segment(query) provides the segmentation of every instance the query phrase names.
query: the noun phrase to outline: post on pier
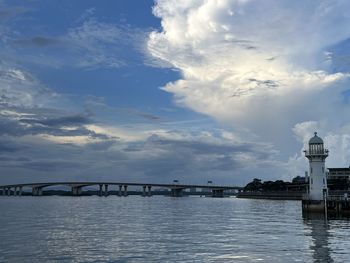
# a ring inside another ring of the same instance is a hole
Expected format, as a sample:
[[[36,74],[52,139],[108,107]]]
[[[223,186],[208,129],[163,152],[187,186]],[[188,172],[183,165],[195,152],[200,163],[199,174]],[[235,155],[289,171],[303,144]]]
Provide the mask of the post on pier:
[[[8,187],[7,190],[7,195],[10,196],[11,194],[11,187]]]
[[[108,184],[105,184],[104,187],[105,187],[104,196],[107,197],[108,195]]]
[[[22,186],[20,186],[19,189],[19,196],[22,196]]]
[[[101,198],[103,191],[103,186],[101,183],[99,186],[99,194],[98,194]]]
[[[5,196],[6,194],[6,188],[4,186],[2,189],[2,195]]]
[[[146,195],[146,187],[148,186],[144,185],[143,188],[142,196],[145,197]]]
[[[16,196],[17,196],[17,187],[14,187],[13,195]]]
[[[128,195],[127,189],[128,185],[124,185],[124,191],[123,195],[126,196]]]
[[[121,198],[122,194],[122,187],[124,186],[120,185],[119,186],[118,196],[120,196]]]
[[[147,195],[148,197],[152,196],[152,194],[151,190],[152,186],[150,185],[148,185],[148,191]]]

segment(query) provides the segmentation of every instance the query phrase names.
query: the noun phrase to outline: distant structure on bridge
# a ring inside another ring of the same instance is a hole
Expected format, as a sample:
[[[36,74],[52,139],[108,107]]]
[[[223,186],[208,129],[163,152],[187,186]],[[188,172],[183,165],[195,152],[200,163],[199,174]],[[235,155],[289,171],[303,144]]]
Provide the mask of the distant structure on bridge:
[[[203,185],[179,184],[178,181],[172,184],[141,183],[110,182],[62,182],[40,183],[17,184],[0,186],[1,191],[3,196],[22,196],[24,188],[31,188],[31,196],[42,196],[44,188],[55,186],[67,186],[71,188],[71,195],[76,196],[81,196],[83,193],[83,188],[85,187],[98,186],[97,194],[100,196],[107,196],[112,193],[111,189],[112,185],[116,187],[114,192],[118,196],[128,196],[128,189],[130,186],[137,187],[141,187],[140,195],[145,196],[152,196],[152,188],[159,187],[157,188],[167,189],[171,197],[182,197],[184,194],[184,190],[189,189],[195,189],[199,188],[206,189],[210,192],[212,197],[224,197],[224,192],[229,190],[231,194],[233,190],[240,191],[244,188],[236,186]]]

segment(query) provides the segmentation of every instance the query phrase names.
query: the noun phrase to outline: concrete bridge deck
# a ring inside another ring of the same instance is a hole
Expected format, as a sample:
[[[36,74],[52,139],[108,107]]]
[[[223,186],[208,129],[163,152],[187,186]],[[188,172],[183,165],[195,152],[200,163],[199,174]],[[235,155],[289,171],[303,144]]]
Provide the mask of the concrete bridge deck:
[[[127,196],[129,186],[138,186],[142,187],[142,196],[152,196],[152,188],[156,187],[169,189],[171,196],[178,197],[183,196],[183,190],[187,189],[196,188],[207,189],[211,192],[213,197],[224,197],[224,191],[231,190],[236,190],[240,191],[244,188],[237,186],[213,185],[184,184],[174,183],[169,184],[157,183],[145,183],[123,182],[40,182],[38,183],[10,184],[6,185],[0,185],[0,189],[3,195],[10,196],[8,195],[21,196],[23,188],[32,188],[32,196],[39,196],[43,195],[43,190],[45,187],[58,186],[66,186],[71,187],[72,195],[77,196],[81,195],[83,187],[94,186],[99,186],[98,195],[101,196],[105,196],[109,195],[109,188],[113,186],[117,186],[117,192],[119,196]]]

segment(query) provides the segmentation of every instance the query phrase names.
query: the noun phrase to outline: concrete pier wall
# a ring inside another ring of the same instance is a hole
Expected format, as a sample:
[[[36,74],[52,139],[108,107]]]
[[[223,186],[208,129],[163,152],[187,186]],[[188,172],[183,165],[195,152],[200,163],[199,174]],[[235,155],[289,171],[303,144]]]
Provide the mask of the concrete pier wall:
[[[325,201],[306,200],[302,200],[302,207],[303,215],[309,216],[307,215],[311,214],[318,213],[328,217],[328,218],[333,219],[346,218],[350,218],[350,200],[346,198],[342,197],[328,197],[330,198]]]
[[[240,192],[237,194],[237,198],[241,198],[260,199],[281,200],[302,200],[302,197],[305,192],[293,191],[288,192],[286,191],[277,191],[275,192]]]

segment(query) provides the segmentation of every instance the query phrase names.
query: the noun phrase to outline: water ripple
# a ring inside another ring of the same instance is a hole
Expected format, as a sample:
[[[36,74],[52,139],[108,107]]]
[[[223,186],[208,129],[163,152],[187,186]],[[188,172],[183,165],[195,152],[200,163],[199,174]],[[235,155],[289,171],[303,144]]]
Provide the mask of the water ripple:
[[[124,198],[112,196],[107,198],[91,197],[0,197],[0,216],[0,262],[261,262],[345,262],[349,257],[350,238],[348,234],[350,227],[349,221],[331,221],[327,222],[316,220],[304,221],[301,217],[301,203],[294,201],[281,201],[247,200],[231,198],[216,199],[208,198],[175,198],[154,196],[150,198],[131,196]]]

